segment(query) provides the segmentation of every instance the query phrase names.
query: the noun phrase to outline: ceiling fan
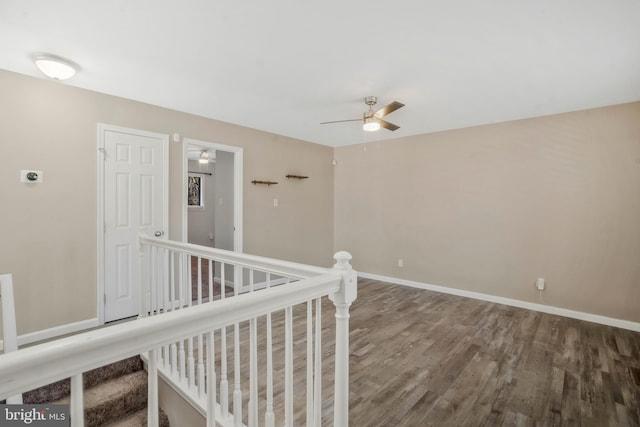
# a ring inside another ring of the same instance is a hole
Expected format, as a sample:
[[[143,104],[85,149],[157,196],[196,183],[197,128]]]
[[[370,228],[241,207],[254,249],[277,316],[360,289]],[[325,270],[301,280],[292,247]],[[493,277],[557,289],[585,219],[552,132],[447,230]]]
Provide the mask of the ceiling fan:
[[[364,112],[362,118],[322,122],[319,124],[327,124],[354,121],[363,121],[363,130],[372,132],[378,130],[382,127],[391,131],[399,129],[400,127],[381,118],[397,110],[405,105],[399,102],[395,101],[374,112],[373,108],[377,101],[377,97],[373,96],[368,96],[364,98],[365,104],[369,106],[368,110]]]
[[[197,161],[201,164],[216,163],[216,154],[215,150],[209,150],[200,147],[190,146],[188,149],[188,161]]]

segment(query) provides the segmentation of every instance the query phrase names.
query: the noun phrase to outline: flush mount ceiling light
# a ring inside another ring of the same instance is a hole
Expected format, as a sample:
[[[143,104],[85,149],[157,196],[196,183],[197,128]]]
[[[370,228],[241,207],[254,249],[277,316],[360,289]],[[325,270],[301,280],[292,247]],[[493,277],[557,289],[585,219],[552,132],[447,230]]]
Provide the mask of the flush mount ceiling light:
[[[42,54],[35,57],[34,61],[39,70],[48,77],[55,80],[65,80],[74,76],[77,71],[78,66],[72,62],[64,58],[58,56],[46,54]]]
[[[363,130],[369,132],[374,132],[380,130],[381,126],[376,117],[364,117]]]

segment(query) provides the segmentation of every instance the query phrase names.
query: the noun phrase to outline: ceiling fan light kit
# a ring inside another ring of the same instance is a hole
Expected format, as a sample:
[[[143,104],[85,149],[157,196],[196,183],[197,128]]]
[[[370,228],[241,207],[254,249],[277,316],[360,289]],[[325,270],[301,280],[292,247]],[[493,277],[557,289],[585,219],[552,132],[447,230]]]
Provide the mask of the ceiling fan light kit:
[[[374,132],[380,130],[381,126],[379,122],[377,121],[375,117],[368,117],[364,116],[363,130],[369,132]]]
[[[207,150],[202,150],[198,158],[198,162],[201,164],[215,163],[215,155],[212,156]]]
[[[352,119],[324,122],[320,124],[327,124],[352,121],[362,121],[363,123],[362,127],[364,131],[371,132],[378,131],[381,127],[391,131],[399,130],[399,126],[384,120],[381,118],[391,113],[404,106],[401,102],[395,101],[374,112],[373,107],[377,102],[377,97],[373,96],[364,97],[365,104],[369,106],[368,110],[363,113],[362,119]]]

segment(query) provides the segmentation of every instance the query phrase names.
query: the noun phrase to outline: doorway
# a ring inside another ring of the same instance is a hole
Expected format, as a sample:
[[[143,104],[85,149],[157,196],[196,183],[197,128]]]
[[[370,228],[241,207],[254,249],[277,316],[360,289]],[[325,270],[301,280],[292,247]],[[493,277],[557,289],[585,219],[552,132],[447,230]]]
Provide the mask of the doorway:
[[[183,220],[182,235],[183,241],[238,252],[243,252],[242,241],[242,175],[243,153],[242,148],[193,139],[184,138],[183,143]],[[190,225],[190,219],[196,223]]]
[[[183,225],[182,235],[185,242],[232,251],[242,252],[242,167],[243,163],[242,148],[204,141],[185,138],[183,142]],[[191,282],[191,296],[201,295],[204,299],[208,298],[209,262],[202,261],[199,269],[197,258],[193,257],[189,262],[190,269],[186,283]],[[211,275],[218,284],[221,280],[220,264],[216,263],[211,266]],[[228,265],[225,269],[226,285],[235,275]],[[198,271],[200,271],[202,281],[198,282]],[[198,291],[198,283],[203,287]]]

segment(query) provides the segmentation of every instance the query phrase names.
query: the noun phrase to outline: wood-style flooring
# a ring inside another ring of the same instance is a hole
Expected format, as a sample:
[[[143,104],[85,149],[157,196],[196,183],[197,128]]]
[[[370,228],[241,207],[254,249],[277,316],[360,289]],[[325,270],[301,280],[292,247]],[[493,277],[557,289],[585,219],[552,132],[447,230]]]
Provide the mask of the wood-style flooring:
[[[351,309],[350,422],[352,426],[619,426],[640,426],[640,333],[493,303],[368,280],[360,280],[357,299]]]
[[[640,333],[478,300],[374,281],[360,279],[358,289],[358,298],[350,309],[350,427],[492,426],[640,426]],[[298,305],[294,310],[294,426],[303,426],[306,396],[306,307]],[[323,337],[323,426],[333,426],[333,366],[335,323],[333,304],[325,297],[322,304]],[[282,425],[284,377],[283,354],[284,317],[280,311],[273,314],[275,399],[276,425]],[[265,388],[264,380],[265,322],[263,317],[258,320],[260,420],[263,419]],[[241,326],[241,372],[243,388],[248,384],[248,325],[245,321]],[[233,379],[233,354],[229,353],[228,370],[231,390]],[[216,334],[217,371],[220,376],[219,330]],[[233,348],[233,327],[227,329],[227,346]]]

